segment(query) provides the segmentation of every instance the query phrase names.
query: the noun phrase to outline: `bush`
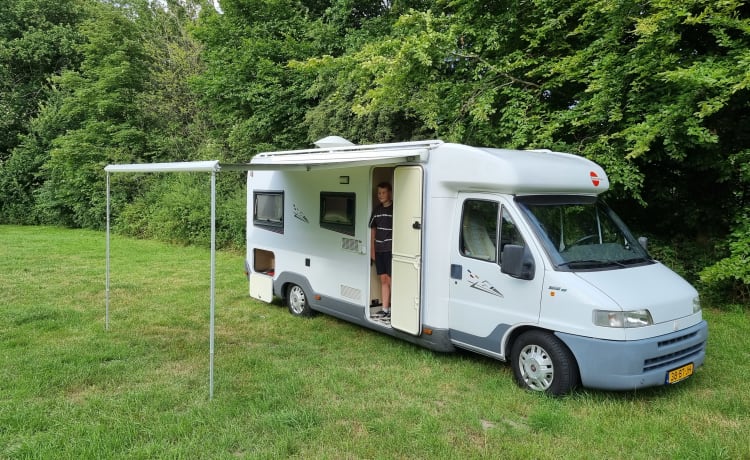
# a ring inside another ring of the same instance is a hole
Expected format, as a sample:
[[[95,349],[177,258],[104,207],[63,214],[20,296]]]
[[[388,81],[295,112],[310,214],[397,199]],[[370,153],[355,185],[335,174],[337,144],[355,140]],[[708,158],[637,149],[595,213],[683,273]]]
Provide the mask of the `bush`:
[[[192,174],[180,173],[152,176],[141,182],[147,189],[141,196],[124,206],[123,210],[117,215],[115,229],[120,233],[135,237],[155,239],[167,242],[208,247],[210,243],[210,176],[204,173]],[[219,174],[217,178],[216,214],[216,243],[218,248],[243,248],[245,239],[245,191],[232,176]]]
[[[750,213],[745,212],[738,221],[728,239],[728,256],[707,267],[700,272],[700,281],[702,286],[712,300],[718,303],[733,302],[739,302],[746,307],[750,306]]]
[[[649,252],[653,258],[659,261],[673,270],[692,284],[696,285],[700,278],[699,273],[704,267],[713,263],[718,259],[715,249],[715,240],[704,240],[698,241],[684,237],[680,237],[667,241],[653,236],[649,238]]]

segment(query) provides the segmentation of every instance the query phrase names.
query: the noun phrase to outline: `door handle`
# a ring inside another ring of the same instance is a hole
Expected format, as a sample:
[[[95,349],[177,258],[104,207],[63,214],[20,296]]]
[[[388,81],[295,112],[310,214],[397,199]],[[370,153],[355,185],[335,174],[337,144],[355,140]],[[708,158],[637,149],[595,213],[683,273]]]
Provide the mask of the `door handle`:
[[[457,280],[461,280],[462,278],[462,265],[456,264],[451,264],[450,269],[450,274],[451,278]]]
[[[420,230],[421,228],[421,223],[418,221],[414,221],[416,222],[413,222],[412,228],[416,230]]]

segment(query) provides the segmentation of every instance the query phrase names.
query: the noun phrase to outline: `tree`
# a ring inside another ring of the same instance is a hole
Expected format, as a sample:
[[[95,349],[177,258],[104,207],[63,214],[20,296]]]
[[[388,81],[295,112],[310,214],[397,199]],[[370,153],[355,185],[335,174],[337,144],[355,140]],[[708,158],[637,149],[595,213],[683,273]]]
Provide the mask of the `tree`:
[[[90,18],[79,28],[87,41],[79,47],[84,58],[79,69],[66,71],[53,80],[63,95],[62,103],[55,108],[67,121],[67,130],[53,141],[50,160],[44,165],[48,178],[38,192],[38,209],[46,222],[61,222],[67,225],[97,228],[102,226],[104,211],[104,192],[103,169],[108,162],[131,162],[137,159],[147,159],[155,157],[147,153],[146,122],[137,104],[138,96],[145,88],[149,70],[149,60],[137,18],[137,9],[98,3],[92,10]]]
[[[81,59],[76,46],[83,40],[75,27],[86,17],[79,0],[7,0],[0,4],[0,220],[8,222],[31,223],[36,221],[30,210],[33,206],[33,192],[42,182],[40,168],[47,161],[49,144],[56,131],[47,126],[48,121],[34,122],[40,108],[50,104],[48,98],[57,96],[51,91],[50,78],[68,69],[76,68]]]
[[[89,19],[78,28],[86,41],[78,47],[83,59],[79,69],[65,71],[53,80],[60,95],[58,104],[47,109],[64,120],[65,130],[52,141],[49,159],[43,168],[48,178],[37,192],[37,209],[45,222],[61,222],[67,225],[97,228],[104,224],[104,166],[109,163],[163,161],[194,159],[203,145],[201,137],[206,133],[196,103],[197,99],[188,87],[189,78],[201,70],[198,60],[199,47],[189,37],[185,28],[193,19],[193,4],[179,2],[153,3],[146,0],[136,0],[114,4],[100,3],[90,5]],[[132,198],[143,188],[148,188],[149,180],[140,179],[132,183],[126,194]]]
[[[207,11],[202,13],[195,34],[205,47],[206,72],[195,81],[195,89],[204,96],[203,103],[213,113],[213,121],[224,133],[230,160],[247,161],[255,153],[265,150],[305,145],[304,131],[300,127],[307,106],[302,97],[307,82],[287,70],[289,60],[309,58],[315,45],[307,40],[309,9],[302,3],[295,0],[226,0],[221,3],[223,14]]]
[[[328,55],[316,56],[305,61],[292,63],[292,69],[307,74],[312,82],[305,92],[305,96],[315,104],[306,113],[305,122],[310,140],[334,133],[360,143],[408,140],[417,137],[433,137],[437,127],[430,122],[431,100],[419,87],[431,81],[442,81],[445,67],[441,61],[447,54],[445,42],[449,40],[434,29],[445,22],[433,17],[431,13],[409,13],[400,17],[391,11],[382,11],[380,15],[361,20],[356,30],[348,30],[347,39],[342,42],[347,51],[338,56]]]

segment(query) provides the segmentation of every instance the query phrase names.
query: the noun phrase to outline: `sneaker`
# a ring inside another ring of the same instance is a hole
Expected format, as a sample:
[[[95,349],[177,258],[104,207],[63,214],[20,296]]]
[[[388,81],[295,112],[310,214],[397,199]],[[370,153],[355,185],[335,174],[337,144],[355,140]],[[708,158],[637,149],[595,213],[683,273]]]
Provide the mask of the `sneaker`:
[[[384,318],[390,318],[391,313],[390,310],[381,310],[376,313],[376,316]]]

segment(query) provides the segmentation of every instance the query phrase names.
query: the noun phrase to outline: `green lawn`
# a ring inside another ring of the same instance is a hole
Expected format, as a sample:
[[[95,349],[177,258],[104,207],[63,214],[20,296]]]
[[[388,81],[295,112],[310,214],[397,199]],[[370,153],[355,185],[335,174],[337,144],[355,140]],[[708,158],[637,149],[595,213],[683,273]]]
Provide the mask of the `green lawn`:
[[[218,253],[217,263],[215,395],[208,400],[209,318],[209,250],[113,237],[110,331],[104,330],[104,233],[53,228],[0,226],[0,458],[516,458],[521,459],[610,458],[750,458],[750,336],[750,315],[743,311],[703,310],[711,328],[706,364],[689,380],[674,387],[619,393],[580,390],[566,398],[554,399],[521,390],[514,383],[509,365],[468,353],[438,354],[323,315],[307,320],[293,317],[278,305],[266,305],[248,299],[242,254]]]

